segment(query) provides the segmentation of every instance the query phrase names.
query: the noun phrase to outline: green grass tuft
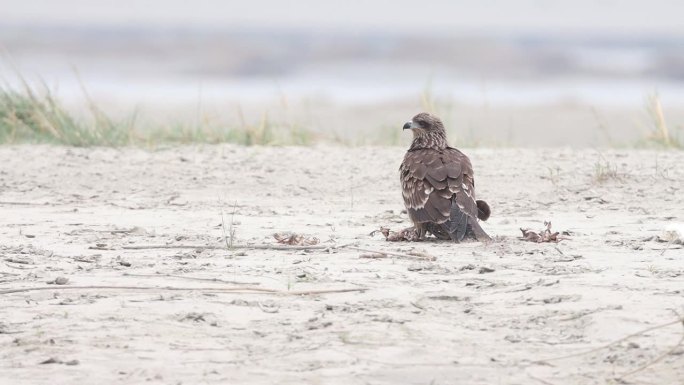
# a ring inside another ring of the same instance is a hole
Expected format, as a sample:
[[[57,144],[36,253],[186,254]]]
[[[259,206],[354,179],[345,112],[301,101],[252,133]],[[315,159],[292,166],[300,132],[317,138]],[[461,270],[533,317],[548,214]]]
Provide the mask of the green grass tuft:
[[[111,119],[91,104],[90,109],[92,121],[87,123],[76,118],[62,107],[58,100],[56,100],[46,87],[39,91],[32,88],[23,81],[23,90],[17,90],[6,87],[0,87],[0,143],[55,143],[76,146],[85,146],[100,145],[113,146],[125,144],[130,140],[134,119],[118,122]]]

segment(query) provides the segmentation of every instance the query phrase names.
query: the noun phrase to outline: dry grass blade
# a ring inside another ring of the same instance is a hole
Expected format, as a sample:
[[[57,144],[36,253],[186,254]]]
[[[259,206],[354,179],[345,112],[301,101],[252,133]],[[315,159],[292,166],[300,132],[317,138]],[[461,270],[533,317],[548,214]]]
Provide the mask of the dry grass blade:
[[[231,215],[229,232],[230,234],[230,241],[231,242],[227,243],[229,249],[233,248],[233,246],[236,234],[236,230],[234,226],[234,219],[237,206],[237,201],[235,201],[233,207],[233,209]],[[225,232],[224,235],[225,237]]]
[[[665,117],[659,95],[656,93],[648,97],[647,104],[647,111],[651,121],[651,130],[646,139],[647,142],[667,148],[680,148],[684,147],[684,144],[679,137],[670,130],[666,122]]]

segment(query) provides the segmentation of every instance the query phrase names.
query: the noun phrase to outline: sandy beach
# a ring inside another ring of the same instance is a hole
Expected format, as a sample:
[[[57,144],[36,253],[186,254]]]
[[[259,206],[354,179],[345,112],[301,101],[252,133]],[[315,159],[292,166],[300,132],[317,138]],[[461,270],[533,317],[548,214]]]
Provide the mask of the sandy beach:
[[[479,198],[489,202],[494,214],[483,226],[496,240],[490,244],[437,242],[391,243],[370,233],[384,225],[396,230],[409,226],[401,198],[397,170],[405,149],[400,147],[244,147],[222,145],[175,147],[154,150],[10,146],[0,148],[0,383],[55,383],[186,384],[209,383],[298,384],[601,384],[609,383],[674,384],[684,379],[684,347],[676,345],[684,332],[682,323],[661,327],[589,353],[565,358],[558,357],[586,352],[648,328],[674,321],[684,313],[682,245],[655,241],[665,227],[684,219],[684,153],[673,151],[537,149],[464,149],[474,163]],[[531,243],[520,240],[520,228],[542,229],[547,219],[568,238],[558,243]],[[281,250],[272,235],[283,231],[317,238],[324,249]],[[7,289],[50,288],[9,293]],[[130,289],[72,287],[113,286]],[[160,246],[148,249],[129,249],[133,246]],[[224,247],[232,232],[232,249]],[[370,251],[397,253],[389,256]]]

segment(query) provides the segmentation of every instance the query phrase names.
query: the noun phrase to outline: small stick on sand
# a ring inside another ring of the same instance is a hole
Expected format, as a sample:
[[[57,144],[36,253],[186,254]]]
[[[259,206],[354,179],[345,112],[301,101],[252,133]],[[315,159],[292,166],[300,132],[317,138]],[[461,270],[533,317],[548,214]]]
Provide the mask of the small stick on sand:
[[[230,246],[230,249],[250,249],[273,250],[323,250],[340,248],[332,245],[302,246],[291,246],[269,245],[237,245],[235,244]],[[159,249],[186,249],[209,250],[227,250],[226,246],[214,246],[192,245],[134,245],[132,246],[122,246],[122,249],[136,250]]]
[[[200,281],[211,282],[223,283],[227,284],[246,285],[260,285],[260,282],[248,282],[232,281],[215,278],[189,277],[180,275],[164,274],[142,274],[124,273],[123,276],[142,277],[165,277],[183,279]]]
[[[353,246],[347,246],[348,249],[369,253],[372,253],[382,255],[386,257],[392,256],[402,258],[411,259],[415,259],[433,261],[437,259],[436,257],[421,253],[419,254],[417,253],[413,255],[411,254],[405,254],[393,252],[385,251],[374,250],[361,248]],[[381,257],[372,257],[375,258],[383,258]],[[371,258],[366,256],[365,258]]]
[[[96,285],[92,286],[41,286],[37,287],[0,290],[0,295],[6,294],[35,291],[52,290],[129,290],[186,291],[226,292],[241,294],[265,294],[288,295],[310,295],[334,293],[359,292],[367,290],[366,288],[331,289],[317,290],[295,291],[284,291],[272,289],[259,288],[246,286],[242,287],[220,288],[222,287],[157,287],[135,286],[121,286]]]
[[[386,251],[375,250],[360,248],[349,244],[336,246],[337,245],[325,245],[295,246],[265,245],[232,245],[230,249],[250,249],[273,250],[324,250],[341,249],[345,248],[353,250],[381,255],[387,257],[391,256],[408,259],[413,259],[433,261],[438,258],[422,253],[408,254]],[[122,249],[133,250],[162,249],[187,249],[210,250],[225,250],[226,246],[214,246],[210,245],[206,246],[198,245],[132,245],[130,246],[122,246]]]
[[[48,203],[36,202],[26,202],[8,201],[0,201],[0,205],[18,205],[22,206],[37,205],[44,205]]]
[[[6,260],[5,261],[13,263],[22,264],[31,265],[35,264],[30,260],[26,259],[21,259],[9,257],[4,259]]]
[[[15,266],[8,263],[5,263],[5,265],[9,267],[14,269],[25,270],[29,270],[37,268],[37,266],[30,267],[26,266],[27,267],[21,267],[24,265],[17,265]]]

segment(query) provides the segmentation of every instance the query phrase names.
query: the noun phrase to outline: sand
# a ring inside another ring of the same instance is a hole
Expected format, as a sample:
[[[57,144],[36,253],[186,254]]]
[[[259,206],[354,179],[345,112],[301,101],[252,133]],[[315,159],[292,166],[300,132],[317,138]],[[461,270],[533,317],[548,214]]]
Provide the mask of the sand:
[[[391,243],[370,232],[386,225],[396,230],[409,226],[399,191],[397,170],[405,149],[366,147],[241,147],[224,145],[176,147],[150,151],[138,149],[84,149],[41,146],[4,146],[0,152],[0,383],[112,383],[187,384],[212,383],[293,384],[596,384],[614,383],[673,384],[684,380],[684,347],[676,345],[684,332],[682,323],[659,328],[587,354],[556,360],[550,358],[588,351],[642,330],[676,320],[684,314],[684,252],[682,245],[654,240],[668,226],[684,220],[684,152],[623,150],[503,149],[464,149],[474,162],[479,198],[489,201],[493,217],[482,226],[496,239],[491,244],[431,242]],[[222,249],[123,249],[132,245],[224,245],[223,222],[235,245],[274,245],[273,232],[291,232],[317,238],[328,250]],[[540,230],[547,219],[567,234],[562,242],[538,244],[519,240],[521,226]],[[360,248],[406,254],[416,251],[437,258],[433,261],[398,257],[386,258],[340,245],[353,244]],[[149,287],[155,290],[64,289],[92,285]],[[273,289],[281,293],[232,292],[219,290],[239,286]],[[366,289],[356,292],[291,295],[304,290]],[[2,290],[50,286],[49,290],[6,293]],[[659,361],[622,379],[618,378],[665,354]],[[197,289],[173,292],[166,287]]]

